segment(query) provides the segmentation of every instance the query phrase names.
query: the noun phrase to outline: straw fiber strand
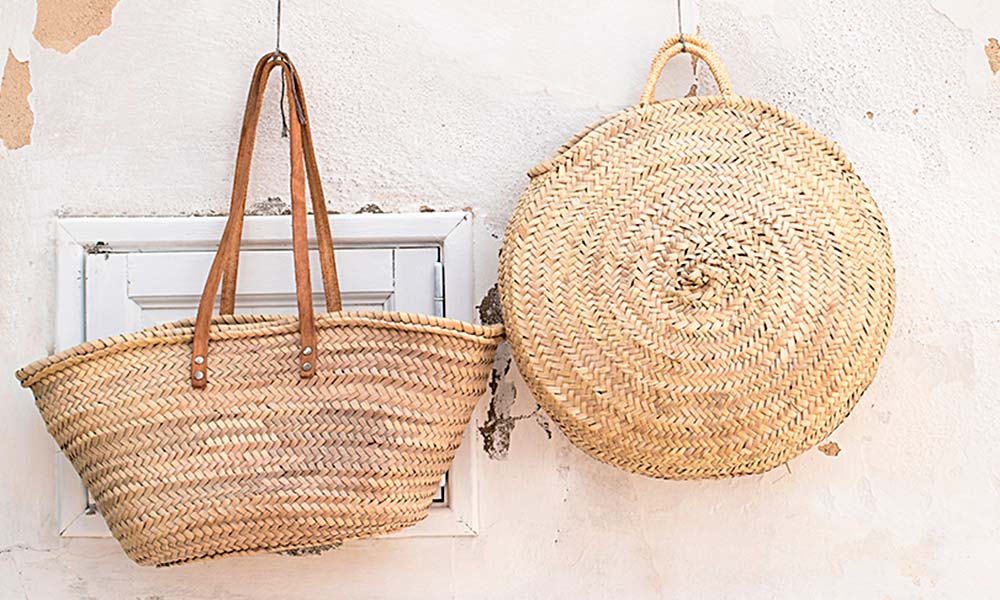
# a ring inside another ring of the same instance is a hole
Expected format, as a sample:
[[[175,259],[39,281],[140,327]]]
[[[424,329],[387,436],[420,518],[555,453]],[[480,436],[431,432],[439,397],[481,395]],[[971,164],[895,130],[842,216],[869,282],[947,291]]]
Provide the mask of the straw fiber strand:
[[[667,59],[680,51],[676,37],[664,46],[654,65],[643,101],[581,132],[552,159],[531,170],[532,181],[509,222],[501,258],[499,284],[507,334],[520,369],[537,399],[573,442],[594,457],[632,472],[663,478],[710,478],[762,472],[781,464],[827,437],[849,412],[873,377],[886,345],[895,300],[894,275],[887,230],[873,199],[840,149],[794,117],[760,101],[730,94],[652,102],[655,80]],[[729,91],[727,75],[708,45],[695,36],[684,36],[690,50],[709,61],[723,91]]]

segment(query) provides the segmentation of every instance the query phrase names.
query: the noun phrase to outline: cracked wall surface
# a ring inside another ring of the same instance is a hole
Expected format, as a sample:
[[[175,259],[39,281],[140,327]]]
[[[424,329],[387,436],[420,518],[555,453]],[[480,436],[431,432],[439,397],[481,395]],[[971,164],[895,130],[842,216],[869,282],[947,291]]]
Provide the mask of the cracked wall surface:
[[[502,343],[498,349],[490,376],[489,385],[490,394],[484,421],[477,428],[482,440],[483,451],[491,460],[505,460],[509,457],[512,433],[519,422],[530,419],[543,431],[548,439],[552,439],[552,426],[538,403],[531,413],[517,416],[511,414],[517,398],[516,376],[512,368],[514,364],[510,347],[507,343]],[[477,307],[480,322],[484,324],[503,324],[503,318],[498,288],[494,284],[482,299]]]
[[[476,410],[469,442],[478,456],[479,536],[364,540],[301,556],[243,557],[170,569],[143,569],[129,563],[112,539],[61,539],[56,530],[55,449],[27,392],[0,376],[0,433],[9,458],[0,473],[0,598],[471,598],[976,598],[1000,586],[996,540],[1000,532],[1000,401],[1000,202],[1000,80],[995,39],[1000,39],[1000,3],[975,0],[684,1],[685,30],[699,29],[721,55],[738,93],[759,98],[792,112],[839,143],[878,202],[890,230],[897,271],[898,301],[892,337],[878,376],[849,419],[825,443],[772,473],[733,480],[670,483],[629,475],[585,457],[548,422],[504,349],[498,357],[490,390]],[[675,7],[653,0],[537,3],[434,0],[336,3],[303,0],[285,3],[283,44],[302,73],[329,210],[345,213],[473,210],[475,289],[483,322],[502,318],[493,287],[504,226],[528,180],[524,173],[588,123],[638,101],[653,53],[676,28]],[[8,0],[0,4],[0,49],[7,50],[0,92],[0,255],[6,259],[0,273],[0,373],[50,353],[55,306],[54,219],[55,215],[213,215],[228,211],[237,141],[252,65],[274,46],[273,3]],[[287,141],[281,138],[277,82],[271,82],[261,122],[247,204],[261,215],[287,212]],[[658,88],[659,99],[714,91],[709,71],[681,57],[667,65]]]

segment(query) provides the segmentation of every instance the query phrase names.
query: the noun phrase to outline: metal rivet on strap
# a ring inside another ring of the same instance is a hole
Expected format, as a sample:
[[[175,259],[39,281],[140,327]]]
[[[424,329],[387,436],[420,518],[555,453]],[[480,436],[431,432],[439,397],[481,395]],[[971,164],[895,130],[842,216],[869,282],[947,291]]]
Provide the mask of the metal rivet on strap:
[[[199,365],[204,364],[205,360],[206,359],[202,356],[196,356],[194,359],[194,363]]]
[[[313,365],[309,362],[307,362],[302,365],[302,369],[306,371],[307,371],[311,370],[312,366]]]
[[[312,354],[313,350],[312,347],[306,346],[308,347],[303,348],[302,353],[302,354],[307,356]]]
[[[204,379],[205,375],[206,374],[202,371],[195,371],[194,373],[194,377],[196,380],[200,380]]]

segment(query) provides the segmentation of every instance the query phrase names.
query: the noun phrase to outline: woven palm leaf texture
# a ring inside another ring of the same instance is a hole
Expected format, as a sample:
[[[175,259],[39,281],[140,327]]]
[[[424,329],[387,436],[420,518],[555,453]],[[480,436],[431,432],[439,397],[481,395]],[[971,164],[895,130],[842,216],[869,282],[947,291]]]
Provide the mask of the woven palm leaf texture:
[[[712,48],[699,36],[669,39],[656,55],[640,103],[608,117],[573,137],[554,157],[529,171],[531,180],[507,227],[500,264],[499,285],[505,324],[516,362],[537,400],[573,442],[591,456],[629,471],[663,479],[715,478],[763,472],[785,462],[827,437],[847,416],[873,378],[887,343],[895,301],[894,272],[886,226],[872,197],[839,147],[795,117],[760,100],[735,95],[724,67]],[[655,86],[666,61],[685,51],[706,62],[718,85],[719,95],[655,101]]]
[[[484,393],[502,328],[479,326],[439,317],[393,312],[342,311],[331,236],[301,83],[287,55],[276,53],[263,57],[255,70],[240,143],[231,213],[199,305],[198,317],[83,344],[27,366],[16,375],[31,390],[48,429],[92,493],[98,509],[128,556],[140,564],[161,566],[233,555],[313,547],[395,531],[422,521],[457,450],[478,398]],[[254,135],[269,71],[280,66],[293,112],[290,141],[293,250],[299,316],[233,314],[239,248]],[[309,272],[305,194],[306,176],[310,185],[327,312],[314,315]],[[211,317],[221,281],[221,316]]]

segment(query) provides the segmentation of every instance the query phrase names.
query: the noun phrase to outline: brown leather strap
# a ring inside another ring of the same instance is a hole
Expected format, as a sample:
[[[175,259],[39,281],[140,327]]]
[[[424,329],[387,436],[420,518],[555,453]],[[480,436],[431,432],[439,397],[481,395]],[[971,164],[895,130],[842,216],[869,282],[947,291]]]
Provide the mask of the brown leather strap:
[[[315,336],[311,281],[309,270],[309,258],[305,180],[302,140],[302,125],[305,121],[304,114],[299,113],[290,128],[291,178],[291,199],[293,250],[297,300],[300,324],[300,349],[299,358],[300,376],[304,378],[310,377],[315,371]],[[281,74],[286,78],[286,86],[289,96],[289,105],[293,107],[293,112],[298,112],[294,80],[289,62]]]
[[[340,301],[332,243],[321,184],[298,75],[288,57],[282,53],[273,53],[262,57],[255,70],[248,98],[239,147],[230,216],[208,275],[196,318],[191,365],[191,382],[194,387],[204,387],[208,379],[208,350],[209,332],[215,297],[224,273],[229,283],[229,297],[223,292],[222,307],[231,312],[234,303],[240,241],[254,140],[267,78],[272,69],[280,66],[285,79],[289,102],[297,114],[290,129],[291,187],[293,250],[301,343],[299,358],[300,377],[310,377],[316,370],[316,356],[314,315],[309,270],[307,218],[305,199],[305,171],[308,167],[310,189],[313,201],[327,303],[340,309]]]
[[[310,121],[300,78],[293,63],[282,53],[283,59],[291,69],[294,83],[293,93],[296,99],[295,110],[300,111],[299,125],[303,128],[303,151],[314,215],[315,229],[320,260],[327,313],[340,311],[342,307],[331,232],[321,180],[312,139]],[[245,157],[245,163],[238,160],[229,215],[239,214],[233,222],[237,238],[241,237],[250,170],[257,123],[267,80],[261,81],[261,74],[264,63],[276,55],[270,54],[262,58],[255,70],[247,105],[241,140],[240,157]],[[220,305],[220,314],[233,314],[239,259],[238,245],[226,258]],[[243,151],[244,138],[248,140],[248,147]]]
[[[327,312],[336,312],[342,310],[342,303],[330,225],[318,165],[316,159],[311,130],[311,125],[299,75],[294,65],[289,61],[302,114],[304,118],[303,129],[303,148],[308,179],[310,195],[312,201],[316,234]]]
[[[232,226],[238,233],[242,231],[245,204],[248,190],[250,171],[263,95],[267,82],[261,83],[263,73],[272,57],[267,55],[259,60],[254,70],[246,103],[238,149],[227,229]],[[220,314],[232,314],[234,309],[239,250],[234,254],[226,255],[224,266],[224,274],[220,304]]]

